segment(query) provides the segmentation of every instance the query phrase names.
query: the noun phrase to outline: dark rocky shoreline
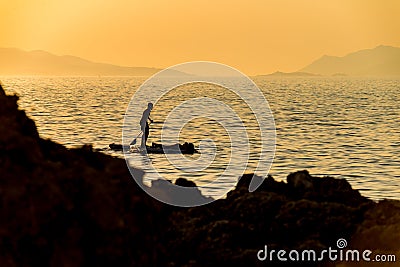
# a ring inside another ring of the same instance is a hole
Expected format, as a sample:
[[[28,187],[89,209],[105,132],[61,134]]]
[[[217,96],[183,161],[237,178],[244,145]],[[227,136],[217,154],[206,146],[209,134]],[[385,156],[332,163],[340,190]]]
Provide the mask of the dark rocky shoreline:
[[[252,175],[245,175],[238,182],[236,189],[228,193],[228,197],[204,206],[192,208],[176,208],[161,203],[148,196],[132,179],[124,161],[92,150],[89,145],[78,149],[68,149],[51,141],[40,138],[35,125],[17,105],[18,96],[5,96],[4,90],[0,89],[0,266],[271,266],[271,262],[262,262],[257,259],[257,252],[266,245],[271,249],[313,249],[320,251],[329,247],[336,248],[336,241],[341,238],[347,239],[350,249],[368,249],[380,254],[396,254],[398,263],[376,264],[336,262],[301,263],[273,262],[272,266],[397,266],[400,260],[400,201],[390,200],[374,202],[364,197],[345,180],[326,177],[322,178],[312,177],[306,170],[288,175],[287,182],[278,182],[269,176],[254,193],[248,193],[248,186]],[[181,185],[192,186],[191,182],[179,181]]]

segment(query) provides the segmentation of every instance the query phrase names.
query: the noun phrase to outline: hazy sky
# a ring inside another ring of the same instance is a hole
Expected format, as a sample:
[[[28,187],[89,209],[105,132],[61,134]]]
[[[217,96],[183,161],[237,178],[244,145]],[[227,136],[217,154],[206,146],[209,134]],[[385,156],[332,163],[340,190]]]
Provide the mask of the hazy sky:
[[[68,54],[83,57],[90,60],[130,66],[164,67],[188,61],[199,60],[217,61],[234,67],[247,74],[266,74],[277,70],[286,71],[296,71],[324,54],[341,56],[353,51],[376,46],[382,44],[387,45],[400,46],[400,0],[249,0],[245,1],[225,0],[203,1],[193,0],[17,0],[0,0],[0,47],[15,47],[27,50],[44,50],[60,55]]]

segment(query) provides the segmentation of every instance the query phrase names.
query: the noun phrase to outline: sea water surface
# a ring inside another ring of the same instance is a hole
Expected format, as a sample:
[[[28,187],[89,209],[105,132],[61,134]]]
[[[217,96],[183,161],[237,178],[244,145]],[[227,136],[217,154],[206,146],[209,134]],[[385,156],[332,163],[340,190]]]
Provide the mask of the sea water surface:
[[[400,200],[400,79],[391,79],[335,77],[283,78],[254,77],[253,79],[265,96],[273,113],[276,127],[276,150],[271,169],[266,166],[258,166],[261,174],[271,174],[276,180],[284,180],[290,172],[307,169],[312,175],[328,175],[339,178],[345,178],[364,195],[373,199],[392,198]],[[17,93],[20,97],[19,104],[36,123],[40,135],[70,147],[92,144],[96,149],[106,149],[110,143],[121,143],[122,125],[127,106],[132,96],[146,78],[136,77],[0,77],[7,93]],[[168,159],[163,155],[150,155],[149,159],[144,158],[139,154],[131,155],[133,166],[146,169],[146,164],[152,163],[163,177],[172,180],[182,177],[192,180],[201,185],[205,185],[219,176],[230,162],[230,144],[236,140],[230,138],[225,129],[217,121],[200,118],[190,122],[182,129],[180,140],[192,142],[197,146],[204,139],[213,140],[217,150],[216,157],[208,167],[198,172],[183,171],[168,163]],[[250,156],[247,166],[247,172],[253,172],[258,164],[260,132],[253,114],[249,108],[238,96],[223,88],[201,84],[192,84],[173,90],[162,98],[155,106],[151,117],[157,122],[162,122],[173,108],[186,99],[205,96],[225,103],[235,111],[245,124],[250,141]],[[223,180],[202,189],[204,194],[217,197],[232,184]],[[151,125],[149,142],[160,142],[162,123]],[[122,158],[123,154],[105,150],[105,152]],[[188,160],[196,160],[197,155],[188,156]],[[132,129],[132,137],[140,130]],[[148,172],[146,180],[151,180],[152,175]]]

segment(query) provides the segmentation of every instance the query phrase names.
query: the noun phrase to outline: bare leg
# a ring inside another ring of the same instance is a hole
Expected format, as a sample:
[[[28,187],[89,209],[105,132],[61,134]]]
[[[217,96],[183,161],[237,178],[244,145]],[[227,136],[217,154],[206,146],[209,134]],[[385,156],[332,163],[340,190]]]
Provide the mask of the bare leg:
[[[146,129],[142,129],[141,145],[141,148],[144,149],[146,148],[146,137],[145,135]]]
[[[142,149],[146,149],[146,145],[149,134],[149,126],[146,122],[146,126],[144,130],[142,128],[143,133],[142,136],[142,140],[141,147]]]
[[[149,126],[146,122],[146,126],[144,134],[145,136],[145,143],[147,143],[147,141],[149,134]]]

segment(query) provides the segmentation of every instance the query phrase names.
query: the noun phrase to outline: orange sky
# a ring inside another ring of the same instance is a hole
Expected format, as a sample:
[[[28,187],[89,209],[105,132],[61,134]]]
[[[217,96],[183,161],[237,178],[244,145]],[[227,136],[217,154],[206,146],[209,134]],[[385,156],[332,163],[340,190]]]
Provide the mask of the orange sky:
[[[60,55],[68,54],[82,57],[90,60],[130,66],[164,67],[188,61],[199,60],[215,61],[230,65],[249,75],[270,73],[276,71],[296,71],[324,54],[341,56],[353,51],[374,47],[381,44],[387,45],[400,46],[400,0],[250,0],[246,1],[224,0],[207,1],[189,0],[6,0],[0,0],[0,47],[15,47],[27,50],[41,49]]]

